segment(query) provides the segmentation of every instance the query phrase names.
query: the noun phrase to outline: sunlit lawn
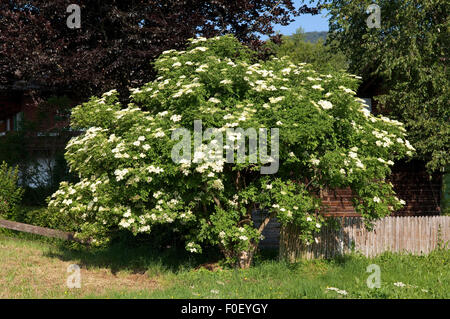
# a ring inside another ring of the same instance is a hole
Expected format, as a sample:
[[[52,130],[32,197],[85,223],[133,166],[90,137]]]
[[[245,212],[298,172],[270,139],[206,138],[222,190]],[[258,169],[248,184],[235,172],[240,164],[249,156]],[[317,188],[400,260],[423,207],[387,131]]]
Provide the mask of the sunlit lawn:
[[[421,256],[385,254],[373,259],[354,255],[332,260],[303,261],[293,264],[278,261],[275,252],[266,252],[258,256],[253,267],[247,270],[236,270],[212,263],[212,271],[198,265],[204,264],[205,260],[194,259],[186,253],[170,249],[156,252],[143,245],[138,247],[114,246],[108,249],[98,250],[72,250],[56,242],[46,242],[32,236],[16,236],[11,233],[0,235],[0,298],[223,298],[439,298],[450,298],[450,254],[448,250],[436,251],[427,257]],[[69,274],[66,268],[71,264],[81,265],[81,289],[69,289],[65,283]],[[368,289],[366,282],[369,275],[366,271],[369,264],[377,264],[381,270],[381,289]],[[335,287],[348,293],[344,294],[326,288]]]

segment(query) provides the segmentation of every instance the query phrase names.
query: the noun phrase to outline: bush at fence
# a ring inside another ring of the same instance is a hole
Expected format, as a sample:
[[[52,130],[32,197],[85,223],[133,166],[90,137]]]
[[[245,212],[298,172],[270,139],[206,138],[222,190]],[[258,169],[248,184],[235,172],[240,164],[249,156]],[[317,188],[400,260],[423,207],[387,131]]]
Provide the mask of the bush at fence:
[[[18,211],[18,204],[20,203],[23,193],[22,188],[18,187],[18,172],[17,168],[13,168],[8,166],[5,161],[0,166],[0,217],[3,218],[15,220],[16,215]]]

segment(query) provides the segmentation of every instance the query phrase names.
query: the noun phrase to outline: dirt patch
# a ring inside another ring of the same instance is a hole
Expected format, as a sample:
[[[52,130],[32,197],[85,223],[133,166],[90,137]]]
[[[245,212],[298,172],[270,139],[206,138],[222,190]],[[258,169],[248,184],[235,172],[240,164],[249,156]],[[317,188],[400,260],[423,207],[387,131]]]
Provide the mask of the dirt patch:
[[[93,268],[86,269],[83,265],[80,270],[81,276],[81,288],[68,289],[67,284],[67,278],[74,272],[68,272],[69,265],[78,263],[78,260],[68,261],[62,261],[56,258],[52,258],[44,255],[44,251],[34,247],[22,247],[9,242],[5,242],[0,245],[0,298],[61,298],[69,294],[78,297],[82,297],[86,295],[101,295],[110,291],[119,291],[124,290],[128,291],[149,290],[159,289],[160,283],[157,277],[151,278],[145,273],[132,274],[124,271],[113,274],[110,269],[104,268]]]

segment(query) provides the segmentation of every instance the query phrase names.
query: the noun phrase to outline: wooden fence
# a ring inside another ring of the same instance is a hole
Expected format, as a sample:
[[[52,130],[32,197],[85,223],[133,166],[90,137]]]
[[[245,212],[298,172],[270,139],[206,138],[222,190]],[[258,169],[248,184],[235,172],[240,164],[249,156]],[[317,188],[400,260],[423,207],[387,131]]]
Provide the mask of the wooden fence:
[[[18,231],[30,233],[39,235],[47,237],[57,238],[65,240],[74,241],[82,243],[89,244],[91,241],[82,241],[76,238],[73,233],[42,227],[21,223],[7,220],[6,220],[0,219],[0,228],[4,228]]]
[[[317,237],[318,241],[308,246],[302,244],[298,237],[299,229],[291,226],[281,228],[280,237],[280,257],[292,261],[302,258],[310,259],[317,258],[327,258],[355,251],[359,251],[366,256],[371,257],[386,251],[397,252],[410,252],[414,254],[427,254],[439,246],[449,245],[450,237],[450,216],[400,217],[387,217],[376,222],[372,231],[368,231],[362,221],[361,217],[342,217],[337,220],[342,224],[338,230],[330,227],[323,227],[320,233]]]

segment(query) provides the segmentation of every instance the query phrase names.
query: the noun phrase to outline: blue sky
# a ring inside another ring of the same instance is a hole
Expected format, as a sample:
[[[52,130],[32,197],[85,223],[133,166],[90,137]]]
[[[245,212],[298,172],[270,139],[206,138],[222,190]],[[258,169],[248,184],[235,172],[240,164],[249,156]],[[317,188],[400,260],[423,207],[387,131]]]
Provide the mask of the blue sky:
[[[282,26],[276,25],[274,29],[284,35],[290,35],[294,33],[299,27],[303,28],[305,32],[318,31],[328,31],[328,18],[325,16],[328,11],[324,11],[318,15],[313,16],[309,14],[300,15],[300,16],[295,18],[297,19],[288,26]],[[300,0],[294,0],[295,6],[298,9],[304,2]],[[309,5],[309,1],[305,1],[307,5]]]

